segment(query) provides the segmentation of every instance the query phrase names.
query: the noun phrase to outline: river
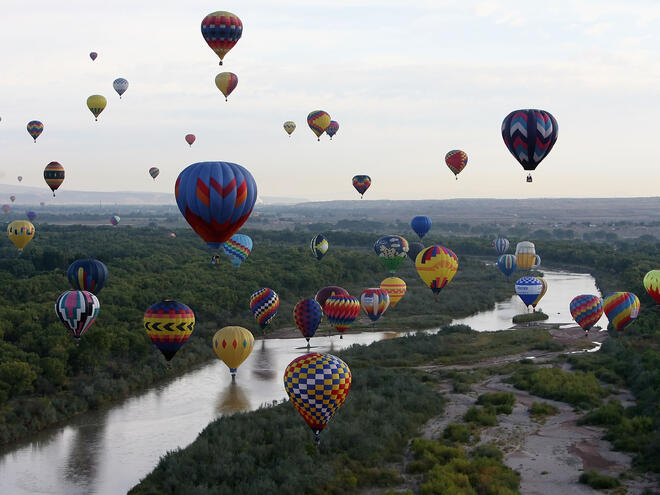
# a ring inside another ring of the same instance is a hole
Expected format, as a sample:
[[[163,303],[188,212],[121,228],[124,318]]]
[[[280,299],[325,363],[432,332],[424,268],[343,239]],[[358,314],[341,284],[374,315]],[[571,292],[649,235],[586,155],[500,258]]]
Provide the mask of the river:
[[[232,384],[227,367],[220,360],[209,363],[138,395],[77,417],[64,426],[53,428],[32,436],[30,440],[0,451],[0,493],[10,495],[65,495],[83,494],[114,495],[125,493],[154,468],[160,457],[168,451],[190,444],[207,424],[223,414],[252,410],[286,397],[282,381],[282,371],[293,358],[306,351],[305,339],[263,339],[255,343],[254,351],[238,371],[236,382]],[[568,308],[571,298],[579,294],[600,294],[591,275],[548,270],[544,274],[549,288],[539,307],[550,316],[549,323],[567,323],[572,321]],[[511,326],[511,317],[525,310],[521,301],[515,296],[509,300],[496,304],[495,308],[452,322],[467,324],[480,331],[505,329]],[[347,335],[343,338],[322,336],[312,339],[313,351],[335,352],[353,344],[364,344],[401,335],[393,332],[368,332]],[[601,319],[600,325],[605,328],[608,322]]]

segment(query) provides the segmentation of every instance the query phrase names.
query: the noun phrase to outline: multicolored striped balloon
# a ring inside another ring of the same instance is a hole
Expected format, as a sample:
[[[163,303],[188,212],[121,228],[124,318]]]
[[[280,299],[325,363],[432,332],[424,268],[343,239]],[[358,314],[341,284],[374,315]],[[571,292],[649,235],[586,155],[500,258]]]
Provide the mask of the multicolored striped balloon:
[[[609,321],[616,330],[621,332],[637,318],[640,308],[640,303],[639,299],[635,294],[628,292],[614,292],[606,296],[603,300],[603,309]]]
[[[228,97],[233,91],[237,86],[238,82],[238,78],[235,73],[227,72],[223,72],[216,75],[215,80],[216,87],[220,90],[225,97],[226,102]]]
[[[201,162],[190,165],[179,174],[175,187],[175,194],[178,207],[186,220],[197,234],[206,242],[209,248],[216,249],[230,238],[247,220],[252,212],[257,196],[257,186],[250,172],[238,164],[227,162]]]
[[[510,152],[522,166],[524,170],[534,171],[538,165],[549,153],[553,147],[558,137],[558,125],[556,120],[548,111],[533,109],[515,110],[507,115],[503,121],[501,130],[504,142]]]
[[[497,265],[500,270],[507,278],[513,273],[517,270],[517,266],[516,259],[515,255],[511,254],[505,254],[498,257]]]
[[[108,277],[108,270],[105,264],[98,260],[94,259],[80,259],[75,261],[68,267],[67,276],[69,282],[74,290],[82,290],[97,294],[105,287]]]
[[[408,241],[400,235],[388,235],[380,238],[374,243],[374,250],[379,257],[384,266],[388,269],[391,275],[394,275],[395,271],[407,256],[409,248]]]
[[[367,175],[355,175],[352,179],[353,186],[361,196],[361,199],[371,184],[371,178]]]
[[[323,310],[329,321],[339,333],[345,332],[360,314],[360,301],[352,295],[335,295],[329,297],[324,303]]]
[[[388,292],[386,290],[379,288],[367,288],[360,295],[360,303],[362,308],[371,321],[375,322],[382,316],[389,306],[390,300]]]
[[[458,179],[457,175],[464,169],[468,162],[468,158],[467,154],[463,151],[459,150],[451,150],[446,154],[445,159],[446,164],[451,171],[455,174],[455,179]]]
[[[27,130],[29,134],[34,140],[35,144],[37,139],[41,134],[43,132],[44,126],[42,122],[34,120],[27,123]]]
[[[389,277],[380,282],[380,288],[384,290],[388,293],[390,301],[390,307],[394,308],[398,303],[404,296],[406,292],[407,288],[405,281],[400,278],[396,277]]]
[[[100,305],[98,300],[95,295],[87,291],[66,291],[59,296],[55,304],[55,311],[58,317],[74,338],[77,344],[81,336],[82,336],[94,322],[97,317],[100,310]]]
[[[233,265],[237,268],[244,262],[251,252],[253,245],[252,239],[248,236],[243,234],[234,234],[229,240],[222,244],[223,250]]]
[[[436,245],[427,248],[418,254],[415,263],[416,269],[418,274],[434,294],[438,294],[454,277],[458,269],[458,259],[454,252],[444,246]]]
[[[536,277],[525,276],[516,281],[515,288],[516,293],[524,303],[526,307],[532,304],[543,290],[543,283]]]
[[[593,295],[577,295],[570,303],[570,312],[573,318],[580,327],[587,332],[599,321],[603,313],[603,305],[600,297]]]
[[[309,113],[307,119],[308,124],[310,128],[314,133],[317,137],[317,140],[320,141],[320,135],[323,134],[330,125],[331,119],[328,113],[322,110],[316,110]]]
[[[47,164],[44,170],[44,179],[47,184],[51,189],[55,198],[55,192],[60,186],[63,182],[65,178],[65,171],[63,167],[60,163],[54,161]]]
[[[195,316],[192,310],[186,305],[170,299],[167,299],[156,303],[148,308],[144,314],[143,323],[147,334],[154,344],[161,352],[168,363],[183,345],[188,340],[194,329],[195,321]]]
[[[120,221],[120,217],[118,215],[114,215],[110,217],[110,222],[113,226],[117,226]]]
[[[261,329],[265,329],[278,312],[279,304],[279,298],[276,292],[269,288],[262,288],[252,294],[250,298],[250,309],[261,328]]]
[[[284,384],[286,392],[296,409],[314,433],[316,442],[320,441],[319,435],[345,400],[350,390],[352,379],[351,372],[347,364],[340,359],[330,354],[311,353],[296,358],[287,365],[284,374]]]
[[[501,255],[506,253],[509,247],[509,241],[505,238],[497,238],[493,240],[492,244],[497,253]]]
[[[648,294],[652,297],[656,304],[660,305],[660,269],[655,269],[648,272],[645,276],[643,280],[643,284]]]
[[[310,243],[310,247],[312,254],[317,260],[321,260],[325,255],[329,247],[329,243],[323,234],[318,234],[312,238]]]
[[[313,299],[307,298],[298,302],[294,308],[293,314],[296,325],[308,342],[311,337],[313,337],[321,321],[323,313],[321,306]]]
[[[333,136],[336,134],[339,129],[339,125],[336,121],[332,120],[331,120],[326,130],[326,132],[332,141]]]
[[[319,304],[321,308],[324,308],[326,302],[329,297],[337,295],[344,295],[348,296],[350,294],[344,288],[337,286],[326,286],[318,291],[315,296],[315,301]]]
[[[216,11],[205,16],[201,24],[201,30],[203,38],[220,59],[219,65],[223,65],[224,56],[234,47],[242,35],[243,27],[241,20],[235,14],[224,11]]]
[[[148,172],[151,177],[155,180],[159,174],[160,173],[159,168],[155,167],[151,167]]]
[[[233,379],[235,376],[238,368],[252,352],[254,345],[254,335],[248,330],[239,326],[227,326],[217,331],[213,338],[213,348],[216,354],[228,367]]]

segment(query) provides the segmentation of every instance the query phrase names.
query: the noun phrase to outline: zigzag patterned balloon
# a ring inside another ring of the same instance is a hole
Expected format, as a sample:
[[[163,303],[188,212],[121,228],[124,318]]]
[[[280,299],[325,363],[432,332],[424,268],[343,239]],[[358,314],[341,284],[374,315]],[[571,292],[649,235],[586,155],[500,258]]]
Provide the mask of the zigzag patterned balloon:
[[[524,109],[511,112],[503,121],[501,130],[504,142],[510,152],[522,166],[526,170],[534,170],[538,165],[549,153],[553,147],[558,137],[558,125],[556,120],[548,111],[532,109]]]
[[[94,322],[97,317],[100,310],[100,305],[98,300],[94,294],[86,291],[66,291],[59,296],[55,304],[55,311],[58,317],[73,336],[77,344],[81,337]]]
[[[323,311],[327,317],[329,322],[334,326],[338,333],[342,333],[346,331],[359,315],[361,306],[359,300],[353,296],[349,295],[334,295],[327,299],[323,307]]]
[[[148,336],[169,362],[188,339],[194,330],[195,318],[193,311],[186,305],[170,299],[166,299],[155,304],[148,308],[144,315],[143,323]]]
[[[276,292],[269,288],[262,288],[251,295],[250,300],[250,309],[262,329],[264,329],[276,315],[279,307],[279,298]]]
[[[284,383],[285,389],[296,409],[314,433],[316,442],[319,443],[319,435],[345,400],[350,390],[352,379],[351,372],[347,364],[340,359],[330,354],[311,353],[295,358],[286,368],[284,374]]]
[[[621,332],[637,318],[640,308],[640,303],[639,299],[635,294],[628,292],[615,292],[606,296],[603,300],[603,309],[609,321],[616,330]]]
[[[352,179],[353,186],[361,196],[361,199],[364,194],[371,184],[371,178],[367,175],[355,175]]]
[[[320,135],[323,134],[330,125],[331,119],[328,113],[322,110],[316,110],[309,113],[307,119],[308,124],[310,128],[314,133],[317,137],[317,140],[320,141]]]
[[[27,123],[27,130],[30,135],[34,140],[35,144],[37,139],[41,134],[43,132],[44,126],[42,122],[34,120]]]
[[[645,276],[643,280],[643,284],[648,294],[652,297],[656,304],[660,305],[660,269],[655,269],[648,272]]]
[[[321,306],[313,299],[310,298],[301,300],[297,303],[293,311],[293,314],[296,325],[308,342],[311,337],[313,337],[320,323],[323,314]]]
[[[603,313],[603,305],[600,297],[593,295],[577,295],[570,303],[570,311],[573,318],[580,327],[587,332],[599,321]]]
[[[468,162],[468,156],[464,151],[460,150],[451,150],[446,154],[445,159],[446,164],[448,167],[455,175],[456,180],[458,179],[457,175],[464,169]]]
[[[229,240],[222,244],[222,247],[225,253],[233,265],[237,268],[244,262],[251,252],[253,246],[253,242],[249,236],[242,234],[234,234]]]

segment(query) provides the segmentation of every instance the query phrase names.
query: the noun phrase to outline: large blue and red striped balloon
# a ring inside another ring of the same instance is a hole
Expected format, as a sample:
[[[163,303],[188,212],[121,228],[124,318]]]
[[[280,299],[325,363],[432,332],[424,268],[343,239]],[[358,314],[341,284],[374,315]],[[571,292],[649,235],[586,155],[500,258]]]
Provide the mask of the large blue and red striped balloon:
[[[600,297],[593,295],[583,295],[585,294],[574,297],[570,303],[570,311],[572,316],[578,325],[584,330],[588,332],[600,319],[603,313],[603,305]]]
[[[614,292],[606,296],[603,300],[603,309],[609,321],[616,330],[621,332],[637,318],[640,308],[640,303],[639,299],[635,294],[628,292]]]
[[[534,170],[538,165],[549,153],[553,147],[558,137],[558,125],[556,120],[548,111],[533,109],[524,109],[511,112],[504,120],[502,124],[502,136],[505,144],[511,153],[525,170]]]
[[[242,36],[243,26],[241,21],[235,14],[224,11],[216,11],[205,16],[201,24],[201,31],[204,39],[210,47],[220,59],[219,65],[223,65],[223,59],[227,52],[231,50]]]
[[[105,264],[98,260],[94,259],[80,259],[73,262],[68,268],[67,275],[69,282],[74,290],[82,290],[97,294],[101,291],[106,284],[108,276],[108,270]]]
[[[311,337],[313,337],[321,321],[323,313],[321,306],[314,299],[308,298],[300,301],[296,304],[293,312],[295,323],[308,342]]]
[[[227,162],[201,162],[190,165],[179,174],[175,187],[175,193],[177,204],[182,214],[193,229],[207,244],[210,248],[215,249],[228,240],[247,220],[252,212],[257,196],[257,186],[250,172],[242,166]]]

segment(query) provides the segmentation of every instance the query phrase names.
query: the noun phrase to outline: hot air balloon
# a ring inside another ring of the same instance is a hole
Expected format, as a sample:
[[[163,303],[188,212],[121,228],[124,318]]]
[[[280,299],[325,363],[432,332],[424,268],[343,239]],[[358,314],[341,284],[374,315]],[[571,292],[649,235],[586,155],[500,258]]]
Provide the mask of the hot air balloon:
[[[19,183],[22,182],[23,178],[22,176],[18,176],[17,179],[19,182]]]
[[[536,261],[540,262],[540,258],[537,261],[536,254],[535,250],[535,246],[532,242],[524,241],[517,244],[515,253],[516,261],[518,268],[523,269],[532,269],[535,265],[538,266]]]
[[[65,177],[65,171],[63,167],[60,163],[54,161],[47,164],[44,170],[44,179],[47,184],[51,189],[55,198],[55,192],[60,186],[63,182]]]
[[[600,297],[593,295],[577,295],[570,303],[570,311],[572,316],[578,325],[588,334],[588,332],[600,319],[603,313],[603,305]]]
[[[27,130],[30,135],[34,140],[35,144],[37,139],[43,131],[44,127],[43,123],[39,121],[34,120],[27,123]]]
[[[492,243],[492,245],[498,254],[501,255],[505,254],[509,247],[509,241],[505,238],[501,238],[497,237],[499,238],[494,239]]]
[[[26,215],[29,221],[32,222],[37,218],[37,216],[36,212],[30,210],[26,212]]]
[[[360,297],[360,303],[363,310],[374,324],[382,316],[389,306],[390,301],[388,292],[386,290],[379,288],[368,288],[361,292]]]
[[[35,232],[35,228],[31,222],[23,220],[17,220],[12,222],[8,225],[7,232],[10,241],[15,245],[18,250],[19,255],[26,245],[33,239]]]
[[[234,14],[224,11],[216,11],[205,16],[201,24],[201,29],[202,35],[209,46],[216,54],[220,60],[219,65],[223,65],[223,59],[227,53],[233,48],[242,35],[243,26],[241,20]]]
[[[262,288],[252,294],[250,298],[250,309],[262,330],[266,328],[271,321],[277,314],[279,306],[279,298],[276,292],[269,288]]]
[[[285,131],[286,131],[289,136],[293,133],[296,128],[296,124],[292,121],[285,121],[283,125]]]
[[[497,263],[498,267],[507,278],[516,271],[517,267],[516,258],[513,254],[504,254],[499,257]]]
[[[621,332],[637,318],[640,308],[640,302],[638,298],[635,294],[628,292],[615,292],[607,295],[603,300],[603,309],[609,321],[616,330]]]
[[[187,134],[185,137],[185,141],[189,144],[190,148],[195,141],[197,137],[193,134]]]
[[[419,237],[421,239],[427,234],[430,229],[432,225],[431,219],[427,216],[415,216],[411,221],[411,227]]]
[[[243,234],[235,234],[231,236],[232,237],[221,245],[230,262],[237,268],[244,262],[251,252],[253,245],[252,239],[248,236]]]
[[[326,129],[326,132],[332,141],[333,136],[336,134],[339,129],[339,125],[336,121],[332,120],[331,119],[330,123]]]
[[[120,97],[121,100],[121,98],[128,88],[129,84],[127,80],[123,78],[118,78],[113,81],[113,87]]]
[[[347,296],[350,294],[344,288],[337,286],[326,286],[318,291],[315,296],[315,301],[319,304],[321,308],[324,308],[326,300],[330,297],[336,295],[343,295]]]
[[[97,294],[103,289],[107,282],[108,274],[108,270],[105,264],[98,260],[94,259],[80,259],[75,261],[68,267],[67,274],[69,282],[74,290],[82,290]]]
[[[176,234],[173,232],[169,232],[167,235],[168,238],[176,238]]]
[[[655,269],[648,272],[644,277],[643,282],[645,289],[648,293],[659,306],[660,304],[660,269]]]
[[[16,197],[15,195],[11,195],[9,198],[12,203],[15,202]]]
[[[42,201],[41,203],[40,201],[40,206],[43,207],[47,204],[46,203]]]
[[[533,171],[538,165],[549,153],[557,140],[558,132],[558,125],[556,119],[547,111],[532,109],[512,111],[504,120],[502,124],[502,136],[505,144],[511,153],[522,166],[524,170]],[[531,182],[531,174],[527,182]]]
[[[186,305],[170,299],[165,299],[154,304],[147,309],[144,314],[143,321],[144,327],[148,336],[163,355],[170,366],[169,362],[183,345],[188,340],[194,329],[195,321],[195,316],[192,310]]]
[[[384,265],[390,272],[393,276],[400,263],[406,258],[409,248],[407,240],[401,236],[395,235],[387,235],[378,239],[374,245],[374,249]]]
[[[362,198],[364,194],[371,185],[371,178],[367,175],[355,175],[352,179],[352,183],[354,188],[358,191]]]
[[[215,78],[215,83],[218,89],[222,92],[225,97],[226,102],[227,98],[233,91],[237,86],[238,82],[238,78],[235,73],[227,72],[222,72],[217,74]]]
[[[148,172],[151,177],[155,180],[159,174],[160,173],[159,168],[155,167],[151,167]]]
[[[320,135],[324,133],[330,124],[331,119],[328,113],[322,110],[316,110],[309,113],[307,119],[308,124],[310,128],[314,133],[317,137],[317,140],[320,141]]]
[[[95,52],[90,52],[89,56],[93,62],[97,57],[99,55]]]
[[[3,205],[2,206],[2,211],[6,214],[8,214],[11,210],[11,209],[10,205],[6,204],[5,204]]]
[[[317,260],[321,260],[326,253],[329,247],[329,243],[323,234],[316,234],[312,239],[310,243],[310,247],[312,254]]]
[[[330,297],[324,302],[323,311],[328,319],[329,323],[334,326],[337,332],[341,333],[345,332],[360,314],[360,301],[352,295],[335,295]]]
[[[410,242],[409,245],[408,258],[411,259],[412,263],[415,264],[415,261],[418,254],[425,249],[425,246],[420,242]]]
[[[351,372],[348,366],[341,359],[329,354],[311,353],[295,358],[286,368],[284,374],[284,383],[285,389],[291,401],[299,413],[314,433],[316,445],[319,445],[321,432],[346,399],[351,386]]]
[[[175,194],[178,207],[184,217],[193,229],[207,244],[212,249],[217,249],[233,235],[247,220],[252,212],[257,196],[257,187],[253,177],[247,169],[234,163],[224,162],[201,162],[190,165],[179,174],[175,187]]]
[[[77,345],[80,338],[95,321],[100,310],[100,305],[98,300],[95,295],[87,291],[66,291],[59,296],[55,304],[55,311],[58,317],[73,336]]]
[[[105,97],[101,95],[91,95],[87,100],[87,105],[92,114],[95,116],[95,121],[98,121],[98,117],[105,108],[107,104],[107,101]]]
[[[532,304],[541,292],[542,292],[543,286],[542,282],[536,277],[525,276],[516,281],[515,288],[516,293],[527,307]]]
[[[113,226],[117,226],[120,221],[120,217],[116,215],[114,215],[110,217],[110,222]]]
[[[539,277],[538,280],[541,282],[542,286],[541,291],[534,300],[531,304],[535,311],[537,305],[546,293],[547,291],[547,283],[544,278]]]
[[[453,278],[458,268],[458,259],[454,252],[440,245],[435,245],[425,249],[417,255],[415,262],[416,269],[420,277],[433,292],[434,294],[438,294]]]
[[[390,307],[394,308],[398,303],[404,296],[406,292],[407,288],[406,283],[401,278],[395,277],[389,277],[381,281],[380,288],[384,290],[388,293],[390,301]]]
[[[313,337],[320,323],[323,312],[321,306],[314,299],[308,298],[298,302],[294,308],[293,314],[296,325],[306,339],[309,346],[309,339]]]
[[[230,371],[233,380],[235,377],[238,367],[245,361],[252,351],[254,346],[254,335],[248,330],[239,326],[226,326],[216,332],[213,338],[213,348],[217,356],[226,364]]]
[[[468,162],[468,158],[467,154],[463,151],[459,150],[451,150],[446,154],[445,159],[446,164],[450,170],[454,173],[456,181],[458,178],[458,174],[464,169]]]

